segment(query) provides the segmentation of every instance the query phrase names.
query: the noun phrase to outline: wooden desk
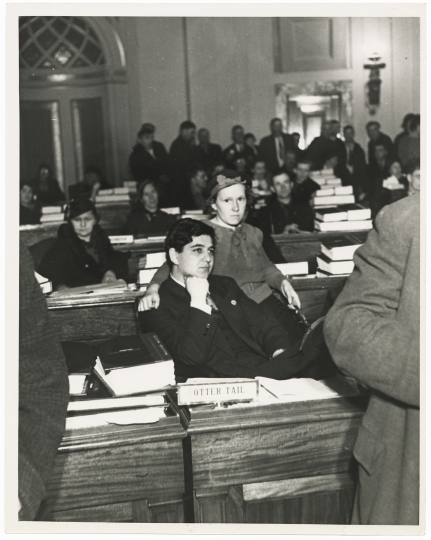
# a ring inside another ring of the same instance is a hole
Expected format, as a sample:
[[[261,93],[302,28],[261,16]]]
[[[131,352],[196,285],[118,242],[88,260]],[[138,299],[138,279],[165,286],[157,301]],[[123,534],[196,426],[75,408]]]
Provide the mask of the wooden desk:
[[[98,222],[108,235],[116,235],[124,233],[124,227],[131,210],[130,203],[119,203],[114,205],[106,205],[96,208],[101,220]],[[20,239],[28,246],[35,244],[47,238],[53,238],[57,237],[57,233],[59,226],[63,223],[47,223],[45,224],[20,226]]]
[[[321,249],[321,241],[328,238],[332,238],[336,236],[347,236],[354,237],[361,243],[365,242],[369,231],[354,231],[347,233],[346,232],[328,232],[324,233],[320,232],[277,235],[271,235],[287,262],[293,262],[308,261],[310,266],[310,272],[314,273],[316,266],[316,257]]]
[[[202,523],[256,523],[345,524],[349,522],[354,497],[356,472],[352,452],[367,400],[365,396],[240,408],[214,410],[182,409],[183,422],[191,439],[195,521]]]
[[[162,419],[156,424],[128,426],[108,426],[70,431],[64,435],[47,489],[47,497],[40,521],[127,522],[164,522],[179,523],[193,519],[186,511],[190,507],[185,499],[183,451],[183,444],[186,434],[180,423],[178,415]]]
[[[83,297],[70,299],[66,297],[59,299],[46,297],[50,318],[60,340],[60,341],[96,339],[120,335],[130,335],[138,333],[138,325],[135,304],[136,297],[144,295],[144,291],[128,291],[124,293],[95,298],[83,295]],[[301,310],[307,319],[311,323],[321,316],[328,290],[336,287],[343,283],[346,278],[316,278],[310,279],[294,280],[293,284],[299,295],[302,306]]]
[[[97,211],[100,217],[99,225],[110,235],[124,234],[124,230],[128,217],[131,212],[131,204],[126,202],[124,203],[109,204],[97,205]]]
[[[28,247],[48,238],[56,238],[59,225],[58,223],[54,224],[48,224],[32,225],[20,226],[20,240]]]
[[[61,341],[95,339],[123,335],[130,335],[138,333],[138,329],[134,304],[136,297],[144,295],[143,291],[134,292],[128,291],[121,294],[106,295],[93,298],[84,295],[78,299],[70,299],[66,297],[59,299],[47,297],[47,303],[51,321]]]

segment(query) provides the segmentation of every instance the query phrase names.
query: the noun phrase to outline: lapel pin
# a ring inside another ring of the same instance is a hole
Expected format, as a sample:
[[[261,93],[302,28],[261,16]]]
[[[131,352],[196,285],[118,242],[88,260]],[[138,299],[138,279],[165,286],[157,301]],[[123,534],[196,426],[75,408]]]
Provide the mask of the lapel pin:
[[[235,306],[237,303],[234,299],[233,301],[232,299],[231,304]]]

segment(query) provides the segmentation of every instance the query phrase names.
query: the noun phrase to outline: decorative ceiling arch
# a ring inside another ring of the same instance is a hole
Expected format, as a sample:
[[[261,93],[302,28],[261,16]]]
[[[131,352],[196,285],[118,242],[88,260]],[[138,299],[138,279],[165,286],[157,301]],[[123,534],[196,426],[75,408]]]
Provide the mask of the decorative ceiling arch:
[[[106,17],[84,17],[62,16],[54,17],[40,16],[38,17],[19,17],[19,60],[21,84],[25,85],[90,84],[99,84],[103,82],[125,82],[125,70],[126,64],[123,46],[116,30]]]

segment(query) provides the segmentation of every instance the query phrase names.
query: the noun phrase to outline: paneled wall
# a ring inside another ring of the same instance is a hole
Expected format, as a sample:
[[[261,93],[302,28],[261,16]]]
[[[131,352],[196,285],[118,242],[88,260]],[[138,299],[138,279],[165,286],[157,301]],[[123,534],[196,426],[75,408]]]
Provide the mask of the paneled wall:
[[[285,59],[281,65],[290,69],[287,73],[276,72],[278,66],[274,62],[273,18],[227,18],[151,18],[123,19],[122,26],[128,66],[129,94],[135,100],[130,104],[132,131],[130,145],[134,142],[135,133],[143,121],[151,121],[157,125],[157,137],[168,146],[177,134],[178,126],[190,110],[192,119],[199,126],[209,126],[213,140],[225,145],[229,143],[231,125],[240,123],[259,138],[267,133],[269,120],[275,113],[275,101],[274,88],[276,83],[340,80],[351,80],[353,84],[353,117],[360,143],[366,145],[365,123],[372,118],[382,122],[382,130],[393,136],[397,133],[403,116],[409,112],[419,112],[419,18],[350,18],[342,28],[346,38],[346,52],[339,56],[340,42],[334,38],[334,54],[338,59],[333,65],[325,59],[317,63],[320,69],[307,62],[305,71],[298,71],[299,59],[316,50],[316,43],[304,42],[302,53],[300,40],[295,42],[291,58]],[[368,55],[376,50],[382,54],[386,67],[382,72],[381,105],[375,116],[371,116],[365,105],[365,87],[369,74],[363,67]],[[337,30],[337,22],[331,32]]]

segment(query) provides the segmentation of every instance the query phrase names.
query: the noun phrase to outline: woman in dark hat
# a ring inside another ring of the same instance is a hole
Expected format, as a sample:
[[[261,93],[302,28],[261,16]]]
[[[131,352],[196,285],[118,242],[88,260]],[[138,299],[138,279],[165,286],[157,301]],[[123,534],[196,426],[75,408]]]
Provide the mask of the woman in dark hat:
[[[125,226],[125,234],[129,234],[134,236],[143,235],[165,235],[175,220],[172,216],[160,210],[158,206],[159,202],[159,192],[156,183],[152,180],[146,180],[140,185],[138,193],[139,195],[139,204],[133,212],[129,216]]]
[[[46,164],[39,165],[39,167],[35,183],[35,194],[41,206],[52,206],[65,201],[65,196],[59,186],[57,179],[53,175],[50,166]]]
[[[35,201],[34,190],[34,186],[32,182],[23,180],[20,184],[20,225],[34,225],[40,223],[41,213],[40,205]]]
[[[43,257],[37,270],[40,274],[53,282],[54,289],[58,289],[103,283],[109,283],[118,279],[126,279],[128,274],[128,267],[127,260],[131,254],[116,252],[113,248],[108,237],[102,228],[97,224],[98,216],[93,202],[88,199],[71,200],[65,211],[66,223],[60,226],[57,240]]]
[[[293,319],[293,315],[280,296],[287,298],[288,302],[300,307],[300,302],[297,294],[288,280],[268,258],[262,246],[263,234],[260,230],[244,222],[247,203],[252,199],[252,193],[248,181],[237,172],[226,169],[214,175],[208,184],[208,203],[217,214],[213,219],[205,222],[214,228],[216,233],[215,254],[213,273],[232,277],[247,296],[272,312],[285,327],[294,342],[299,339],[305,328],[301,328]],[[158,291],[160,285],[169,275],[169,269],[166,263],[156,273],[140,305],[142,311],[158,306],[160,301]],[[275,296],[272,289],[278,290],[282,295]]]

